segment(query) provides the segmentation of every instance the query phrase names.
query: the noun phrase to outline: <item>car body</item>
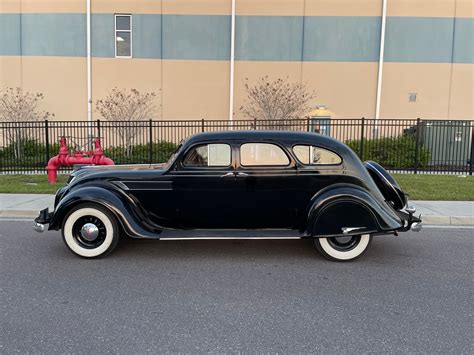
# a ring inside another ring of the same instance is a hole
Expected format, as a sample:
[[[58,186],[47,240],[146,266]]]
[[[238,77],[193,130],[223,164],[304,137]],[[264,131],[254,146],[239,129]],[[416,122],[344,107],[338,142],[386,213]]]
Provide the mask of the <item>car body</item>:
[[[36,221],[37,229],[42,230],[47,223],[50,230],[62,230],[63,238],[72,251],[83,257],[96,257],[110,252],[117,243],[120,234],[135,238],[164,239],[168,238],[283,237],[313,238],[317,248],[324,256],[334,260],[351,260],[359,256],[366,249],[374,235],[389,234],[421,228],[421,219],[413,216],[414,209],[408,207],[405,194],[388,172],[375,162],[362,162],[348,146],[332,138],[314,133],[279,131],[226,131],[196,134],[183,142],[167,163],[154,165],[100,166],[82,167],[72,173],[67,185],[57,192],[54,211],[42,210]]]

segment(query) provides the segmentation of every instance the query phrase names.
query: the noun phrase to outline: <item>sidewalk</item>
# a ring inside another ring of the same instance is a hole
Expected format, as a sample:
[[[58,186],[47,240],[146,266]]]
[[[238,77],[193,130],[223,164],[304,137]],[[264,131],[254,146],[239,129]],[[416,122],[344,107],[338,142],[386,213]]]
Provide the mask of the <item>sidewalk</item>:
[[[423,214],[423,223],[427,225],[463,225],[474,226],[474,201],[410,201],[410,203],[416,207],[417,211],[414,215]],[[41,209],[48,207],[52,210],[54,202],[54,195],[42,194],[0,194],[0,217],[19,218],[32,218],[36,217]]]

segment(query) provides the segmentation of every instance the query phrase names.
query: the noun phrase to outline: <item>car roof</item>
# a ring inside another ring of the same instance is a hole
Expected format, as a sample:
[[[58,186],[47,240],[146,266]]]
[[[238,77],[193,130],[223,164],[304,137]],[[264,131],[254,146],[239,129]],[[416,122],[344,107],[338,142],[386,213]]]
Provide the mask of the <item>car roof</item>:
[[[186,144],[193,144],[201,141],[224,140],[239,140],[243,141],[262,140],[273,140],[284,143],[291,144],[296,143],[317,144],[334,148],[341,147],[345,147],[345,145],[333,138],[316,133],[310,132],[286,131],[254,130],[236,130],[234,131],[204,132],[193,135],[186,140]]]

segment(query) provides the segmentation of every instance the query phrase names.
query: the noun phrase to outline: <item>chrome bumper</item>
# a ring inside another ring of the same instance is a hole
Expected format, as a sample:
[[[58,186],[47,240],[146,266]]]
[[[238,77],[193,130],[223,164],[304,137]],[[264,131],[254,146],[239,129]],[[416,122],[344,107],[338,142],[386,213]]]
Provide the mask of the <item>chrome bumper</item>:
[[[46,209],[41,210],[38,217],[34,219],[34,230],[37,232],[42,233],[46,229],[45,225],[49,223],[51,219],[52,213],[50,213],[48,208],[44,208]]]
[[[422,227],[423,227],[423,223],[421,222],[414,222],[413,224],[412,222],[411,229],[412,231],[417,232],[421,231]],[[421,215],[420,216],[421,218]]]
[[[405,224],[399,231],[406,231],[410,230],[415,232],[419,232],[422,228],[423,224],[422,221],[422,217],[421,213],[417,218],[413,215],[416,211],[416,208],[412,206],[407,206],[404,211],[398,211],[399,216],[401,217]]]
[[[45,229],[45,225],[43,224],[37,223],[39,222],[34,222],[34,230],[39,233],[43,233]]]

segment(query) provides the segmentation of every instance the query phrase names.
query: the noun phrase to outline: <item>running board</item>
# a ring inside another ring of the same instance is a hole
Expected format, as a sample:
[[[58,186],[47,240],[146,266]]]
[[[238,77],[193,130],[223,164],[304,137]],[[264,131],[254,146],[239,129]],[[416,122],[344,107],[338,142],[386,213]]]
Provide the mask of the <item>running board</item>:
[[[195,230],[165,230],[159,235],[159,239],[175,240],[190,239],[265,239],[300,239],[309,236],[300,234],[297,230],[202,230],[199,229]]]

